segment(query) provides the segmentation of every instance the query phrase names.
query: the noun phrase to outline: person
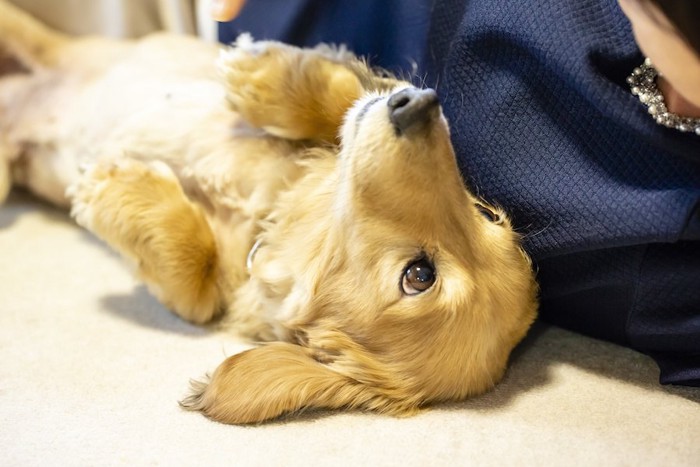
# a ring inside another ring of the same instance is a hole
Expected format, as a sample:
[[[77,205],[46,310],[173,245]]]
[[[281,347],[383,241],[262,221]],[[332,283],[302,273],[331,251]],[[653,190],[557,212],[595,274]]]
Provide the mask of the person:
[[[282,13],[288,22],[270,28],[270,8],[280,3],[269,0],[236,1],[239,17],[220,26],[220,39],[230,41],[240,32],[253,30],[258,38],[277,39],[307,47],[311,41],[346,42],[351,49],[377,57],[380,65],[393,69],[406,64],[406,36],[410,36],[417,81],[437,86],[445,115],[450,123],[458,162],[466,181],[489,201],[505,206],[523,235],[525,247],[535,262],[541,287],[541,318],[560,326],[637,349],[653,357],[660,367],[660,382],[700,386],[700,4],[691,0],[604,0],[513,2],[506,0],[443,0],[416,2],[409,22],[405,10],[397,10],[400,20],[381,30],[380,44],[353,43],[354,37],[340,38],[334,23],[357,24],[356,36],[376,36],[376,31],[342,1],[297,0]],[[386,3],[367,1],[363,8],[375,8],[383,15],[392,14]],[[217,19],[232,20],[230,9]]]
[[[656,85],[665,99],[665,104],[669,111],[675,114],[695,118],[700,117],[700,8],[697,2],[672,1],[648,2],[636,0],[619,0],[620,6],[630,20],[636,41],[640,49],[660,72]]]

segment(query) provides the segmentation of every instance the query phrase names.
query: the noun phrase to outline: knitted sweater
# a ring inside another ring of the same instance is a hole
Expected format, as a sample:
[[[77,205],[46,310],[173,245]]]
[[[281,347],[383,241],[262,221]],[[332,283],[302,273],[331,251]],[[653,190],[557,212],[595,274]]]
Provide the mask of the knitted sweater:
[[[515,2],[507,0],[449,0],[437,2],[431,26],[427,59],[438,82],[445,113],[453,129],[453,140],[463,174],[484,197],[507,207],[525,238],[526,248],[536,261],[541,289],[541,317],[562,326],[632,347],[652,355],[661,367],[661,381],[700,385],[700,136],[658,126],[631,92],[625,78],[643,61],[626,20],[615,1],[601,0]]]

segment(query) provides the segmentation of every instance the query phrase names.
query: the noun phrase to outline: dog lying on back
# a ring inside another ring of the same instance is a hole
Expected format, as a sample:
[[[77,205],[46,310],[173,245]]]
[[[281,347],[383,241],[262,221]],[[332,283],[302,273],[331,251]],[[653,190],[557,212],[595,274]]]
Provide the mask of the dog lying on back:
[[[273,42],[254,42],[246,36],[219,53],[218,47],[189,38],[158,34],[133,42],[91,38],[73,39],[52,31],[0,0],[0,192],[4,198],[11,185],[18,185],[70,210],[77,221],[127,258],[153,294],[180,317],[198,324],[220,318],[243,336],[270,342],[226,359],[204,383],[197,383],[182,405],[226,423],[255,423],[308,407],[364,409],[406,415],[431,402],[463,399],[486,391],[502,378],[511,349],[521,340],[535,317],[537,289],[530,263],[503,212],[479,200],[464,187],[435,92],[374,72],[346,50],[322,46],[307,51]]]

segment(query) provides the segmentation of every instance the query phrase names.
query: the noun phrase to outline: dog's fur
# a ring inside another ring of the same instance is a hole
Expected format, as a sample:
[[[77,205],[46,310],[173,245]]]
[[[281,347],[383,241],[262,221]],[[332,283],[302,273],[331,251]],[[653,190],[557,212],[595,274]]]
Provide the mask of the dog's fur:
[[[130,260],[153,294],[182,318],[203,324],[225,314],[224,322],[250,338],[272,342],[226,359],[205,383],[197,383],[183,405],[227,423],[255,423],[309,407],[370,409],[393,414],[410,414],[429,402],[461,399],[490,389],[502,376],[511,350],[525,334],[536,313],[536,288],[530,263],[503,212],[480,202],[463,185],[450,142],[448,127],[438,107],[416,131],[399,131],[389,118],[387,99],[411,84],[371,71],[366,64],[342,49],[326,47],[304,50],[273,42],[253,42],[246,36],[217,56],[218,48],[189,38],[158,34],[138,41],[114,41],[101,38],[70,38],[47,28],[0,0],[0,193],[4,197],[12,183],[71,209],[76,220]],[[434,268],[434,283],[421,294],[405,287],[405,270],[418,260]]]

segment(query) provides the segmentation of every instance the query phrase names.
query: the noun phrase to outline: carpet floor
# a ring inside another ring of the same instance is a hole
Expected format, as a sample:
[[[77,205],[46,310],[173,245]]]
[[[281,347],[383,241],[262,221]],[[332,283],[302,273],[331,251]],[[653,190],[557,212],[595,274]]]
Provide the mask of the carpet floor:
[[[73,224],[68,215],[21,193],[13,193],[0,211],[0,464],[4,466],[179,465],[293,466],[314,465],[426,466],[431,465],[569,465],[700,466],[700,389],[658,385],[658,370],[652,360],[637,352],[538,323],[515,353],[504,381],[488,394],[460,403],[438,405],[408,419],[357,412],[312,412],[259,426],[238,427],[215,423],[196,413],[182,411],[176,402],[186,394],[189,379],[204,375],[226,357],[249,347],[231,336],[183,322],[154,300],[131,276],[126,266],[99,241]]]

